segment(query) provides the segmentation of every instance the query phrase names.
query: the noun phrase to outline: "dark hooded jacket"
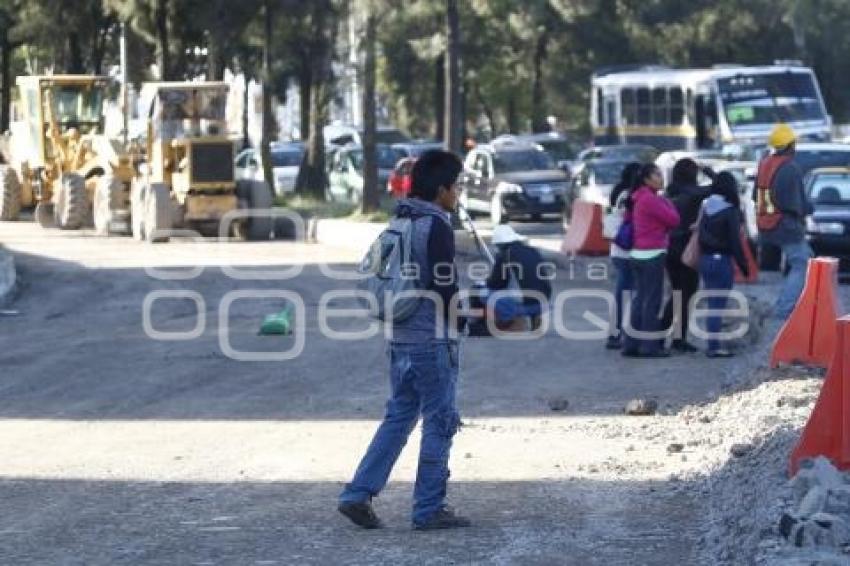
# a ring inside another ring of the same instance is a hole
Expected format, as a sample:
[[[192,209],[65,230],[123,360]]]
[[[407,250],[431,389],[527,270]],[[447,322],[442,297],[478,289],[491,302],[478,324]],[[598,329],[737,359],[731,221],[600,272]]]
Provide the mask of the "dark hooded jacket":
[[[674,182],[669,185],[666,192],[676,208],[680,217],[679,225],[671,232],[670,239],[669,256],[679,260],[686,246],[691,234],[690,229],[697,219],[701,205],[710,193],[710,188],[692,184],[679,184]]]
[[[748,267],[741,242],[741,212],[720,195],[712,195],[705,200],[703,207],[703,217],[699,225],[699,243],[703,254],[722,254],[732,256],[743,274],[748,277]]]

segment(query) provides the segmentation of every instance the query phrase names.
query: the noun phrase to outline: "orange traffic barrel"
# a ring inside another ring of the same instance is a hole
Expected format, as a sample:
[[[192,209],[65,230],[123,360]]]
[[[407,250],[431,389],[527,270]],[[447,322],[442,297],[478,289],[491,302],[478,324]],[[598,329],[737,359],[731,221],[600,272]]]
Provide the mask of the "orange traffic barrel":
[[[825,456],[840,470],[850,470],[850,315],[837,320],[836,346],[828,371],[815,407],[804,429],[800,439],[791,454],[789,465],[789,473],[792,477],[798,470],[801,459]]]
[[[770,367],[776,367],[781,363],[798,363],[811,366],[826,368],[832,360],[836,345],[837,336],[836,329],[837,319],[844,314],[838,291],[838,260],[834,258],[814,258],[809,261],[805,285],[802,293],[792,313],[779,332],[774,342],[770,359]]]
[[[573,205],[570,224],[562,242],[561,251],[566,254],[584,255],[595,256],[608,254],[610,247],[609,242],[603,236],[602,220],[603,216],[603,207],[598,204],[581,200],[576,200]]]

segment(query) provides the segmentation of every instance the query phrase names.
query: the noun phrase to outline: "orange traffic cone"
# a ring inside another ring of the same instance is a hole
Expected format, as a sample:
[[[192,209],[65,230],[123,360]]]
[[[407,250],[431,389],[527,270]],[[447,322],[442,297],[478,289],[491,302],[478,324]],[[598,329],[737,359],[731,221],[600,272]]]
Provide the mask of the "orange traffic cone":
[[[610,248],[609,243],[603,236],[602,225],[602,206],[591,202],[576,200],[573,205],[569,228],[565,236],[560,250],[566,254],[589,255],[604,255],[608,253]]]
[[[836,319],[844,314],[837,289],[838,260],[834,258],[814,258],[809,261],[805,286],[794,310],[778,334],[773,345],[770,361],[770,367],[776,367],[781,363],[801,363],[807,365],[826,368],[831,361],[836,347]]]
[[[838,329],[835,354],[832,360],[818,400],[798,443],[792,452],[789,465],[789,472],[791,476],[795,475],[802,459],[815,457],[821,455],[826,457],[838,468],[844,470],[850,469],[850,316],[846,316],[838,320]]]

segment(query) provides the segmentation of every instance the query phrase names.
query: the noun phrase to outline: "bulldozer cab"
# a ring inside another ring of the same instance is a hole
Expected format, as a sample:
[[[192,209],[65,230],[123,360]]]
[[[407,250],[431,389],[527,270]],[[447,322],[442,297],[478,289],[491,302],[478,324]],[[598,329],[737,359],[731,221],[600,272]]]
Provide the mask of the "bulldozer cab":
[[[11,128],[16,141],[12,149],[16,161],[27,162],[31,168],[51,168],[58,163],[60,169],[74,168],[68,163],[74,159],[76,143],[83,137],[103,132],[103,106],[108,84],[108,78],[88,75],[57,75],[53,76],[25,76],[17,78],[18,100],[15,109],[15,120]]]
[[[142,90],[142,100],[146,100],[148,121],[147,141],[148,173],[151,182],[167,184],[175,192],[178,201],[182,201],[188,193],[231,192],[235,189],[233,165],[234,155],[234,144],[226,135],[226,106],[228,87],[226,83],[210,82],[206,83],[146,83]]]

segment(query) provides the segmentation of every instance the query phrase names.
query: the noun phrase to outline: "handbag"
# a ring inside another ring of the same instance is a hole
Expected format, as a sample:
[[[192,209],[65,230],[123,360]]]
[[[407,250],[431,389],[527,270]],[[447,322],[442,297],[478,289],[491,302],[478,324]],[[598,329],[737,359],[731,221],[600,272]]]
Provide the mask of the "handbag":
[[[691,226],[691,235],[682,253],[681,262],[692,269],[697,271],[702,252],[699,240],[699,226],[703,217],[703,208],[701,207],[698,217],[694,225]]]
[[[627,251],[631,250],[634,246],[634,224],[631,218],[623,219],[623,220],[614,238],[613,242],[621,249]]]

